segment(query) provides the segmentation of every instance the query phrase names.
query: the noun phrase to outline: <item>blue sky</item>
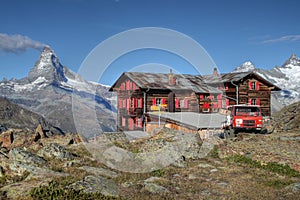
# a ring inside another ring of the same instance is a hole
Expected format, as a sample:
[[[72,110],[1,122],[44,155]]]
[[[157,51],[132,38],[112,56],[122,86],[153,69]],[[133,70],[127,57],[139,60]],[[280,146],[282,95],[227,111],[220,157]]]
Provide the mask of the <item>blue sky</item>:
[[[0,34],[9,38],[18,34],[20,40],[25,38],[31,42],[18,46],[10,46],[9,41],[0,40],[0,78],[18,78],[25,77],[37,60],[40,54],[38,50],[40,44],[48,44],[54,49],[62,64],[77,72],[83,62],[92,50],[100,43],[117,34],[131,29],[145,27],[159,27],[174,30],[186,35],[199,43],[211,57],[221,72],[228,72],[249,59],[258,68],[270,69],[277,65],[282,65],[289,56],[294,53],[300,56],[300,28],[299,24],[300,14],[299,9],[300,3],[296,0],[211,0],[204,1],[200,0],[65,0],[53,0],[49,1],[37,0],[2,0],[0,10]],[[156,63],[173,67],[182,73],[196,73],[186,60],[163,51],[152,49],[148,49],[144,51],[134,51],[122,56],[111,64],[108,71],[100,81],[105,84],[110,84],[124,71],[133,69],[137,66],[149,63]]]

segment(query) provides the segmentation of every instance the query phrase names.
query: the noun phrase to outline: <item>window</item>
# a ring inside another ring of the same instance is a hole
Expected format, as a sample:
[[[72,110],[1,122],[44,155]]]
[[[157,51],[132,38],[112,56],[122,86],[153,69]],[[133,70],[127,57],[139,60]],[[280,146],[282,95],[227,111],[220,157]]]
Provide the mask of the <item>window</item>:
[[[252,90],[256,90],[256,82],[251,82],[251,86]]]
[[[248,101],[249,105],[260,105],[260,99],[249,99],[249,103]]]
[[[180,102],[180,107],[183,108],[184,108],[184,99],[181,99]]]
[[[157,106],[162,104],[162,99],[160,98],[156,98],[156,104]]]
[[[259,90],[260,88],[260,83],[257,81],[249,81],[249,90]]]

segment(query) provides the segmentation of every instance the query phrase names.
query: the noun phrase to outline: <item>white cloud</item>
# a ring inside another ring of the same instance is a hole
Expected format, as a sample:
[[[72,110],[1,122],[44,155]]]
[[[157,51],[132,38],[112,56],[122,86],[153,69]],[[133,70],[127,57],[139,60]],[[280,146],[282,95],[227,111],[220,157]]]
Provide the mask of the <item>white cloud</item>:
[[[41,51],[45,45],[45,44],[42,43],[38,41],[35,41],[26,36],[20,35],[21,34],[9,35],[4,33],[0,33],[0,51],[2,51],[10,53],[18,53],[26,51],[28,49],[35,49]]]
[[[283,37],[273,39],[265,40],[261,43],[265,44],[272,43],[286,42],[291,41],[291,42],[298,41],[300,40],[300,35],[288,35],[284,36],[281,36]]]

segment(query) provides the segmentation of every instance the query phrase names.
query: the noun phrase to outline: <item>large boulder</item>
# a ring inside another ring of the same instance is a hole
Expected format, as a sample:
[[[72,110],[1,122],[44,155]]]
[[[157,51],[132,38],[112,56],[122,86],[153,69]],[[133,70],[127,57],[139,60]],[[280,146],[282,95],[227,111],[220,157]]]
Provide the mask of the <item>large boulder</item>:
[[[70,152],[64,147],[56,143],[50,143],[50,144],[43,147],[39,150],[37,154],[42,157],[48,158],[63,159],[72,159],[76,156],[74,154]]]
[[[99,176],[92,176],[90,175],[85,177],[84,176],[83,180],[78,181],[68,186],[69,189],[72,189],[82,191],[86,193],[100,193],[106,196],[113,197],[118,197],[119,195],[118,188],[115,182],[106,178]]]
[[[12,149],[11,149],[8,155],[10,158],[11,162],[19,162],[28,164],[33,165],[43,165],[47,162],[44,159],[39,156],[36,155],[28,151],[23,148],[14,148]]]

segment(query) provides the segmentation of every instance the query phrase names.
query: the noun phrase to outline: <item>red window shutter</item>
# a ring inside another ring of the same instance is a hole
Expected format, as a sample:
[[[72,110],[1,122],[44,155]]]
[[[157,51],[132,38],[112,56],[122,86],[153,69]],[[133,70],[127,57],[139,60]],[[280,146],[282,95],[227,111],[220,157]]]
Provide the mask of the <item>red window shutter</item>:
[[[119,99],[119,108],[120,108],[124,107],[122,106],[123,100],[121,99]]]
[[[143,128],[143,121],[141,117],[139,121],[140,121],[139,125],[140,123],[140,128]]]
[[[252,99],[250,97],[248,100],[248,104],[251,105],[252,105]]]
[[[175,108],[180,108],[180,103],[178,98],[176,98],[175,101]]]
[[[257,81],[256,84],[256,90],[259,90],[260,88],[260,82]]]
[[[202,93],[200,96],[200,99],[204,99],[204,95]]]
[[[226,107],[230,106],[229,105],[229,100],[230,99],[226,98]]]
[[[133,88],[131,89],[136,90],[136,84],[134,83],[132,84]]]
[[[218,108],[222,108],[222,99],[219,99],[218,102]]]
[[[161,100],[162,104],[166,104],[166,99],[164,98],[162,98],[162,102]]]
[[[140,98],[140,104],[139,108],[143,108],[143,98]]]
[[[123,116],[122,119],[122,126],[126,126],[126,120]]]
[[[130,118],[129,121],[129,129],[132,130],[134,129],[134,122],[132,118]]]
[[[152,105],[155,106],[156,104],[156,98],[153,98],[152,101]]]
[[[131,108],[130,107],[130,103],[131,105],[130,99],[127,99],[127,109]]]
[[[184,108],[188,108],[188,100],[189,102],[188,98],[184,98]]]
[[[260,105],[260,99],[256,99],[256,105]]]
[[[249,81],[249,90],[250,90],[254,89],[252,87],[252,83],[253,82]]]

